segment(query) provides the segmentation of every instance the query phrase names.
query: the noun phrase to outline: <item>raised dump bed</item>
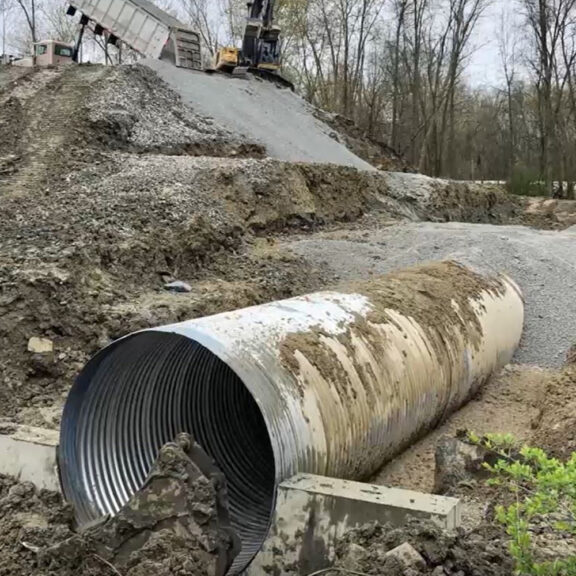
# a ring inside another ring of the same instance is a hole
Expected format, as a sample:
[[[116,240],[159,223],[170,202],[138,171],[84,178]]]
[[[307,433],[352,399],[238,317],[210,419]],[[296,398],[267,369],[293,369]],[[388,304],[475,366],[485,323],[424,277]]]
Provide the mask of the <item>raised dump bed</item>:
[[[200,70],[202,66],[199,34],[147,0],[72,0],[70,6],[138,52],[148,57],[156,59],[169,60],[179,67]]]

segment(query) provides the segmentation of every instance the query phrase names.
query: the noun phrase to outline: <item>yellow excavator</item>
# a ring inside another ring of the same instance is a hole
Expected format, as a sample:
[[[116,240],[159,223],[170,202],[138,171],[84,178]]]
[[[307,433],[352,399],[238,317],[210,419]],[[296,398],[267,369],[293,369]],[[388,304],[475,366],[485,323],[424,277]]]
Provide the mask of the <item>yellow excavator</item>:
[[[280,28],[274,24],[274,0],[255,0],[247,3],[248,13],[241,49],[234,47],[222,47],[216,54],[213,65],[214,70],[242,76],[251,73],[274,81],[293,89],[293,84],[281,76],[280,33]]]

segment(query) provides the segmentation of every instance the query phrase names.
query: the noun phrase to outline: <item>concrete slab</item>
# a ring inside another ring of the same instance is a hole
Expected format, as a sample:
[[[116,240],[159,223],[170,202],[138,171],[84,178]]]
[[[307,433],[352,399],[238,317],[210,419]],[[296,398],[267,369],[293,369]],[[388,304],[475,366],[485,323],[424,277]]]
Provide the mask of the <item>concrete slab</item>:
[[[248,576],[305,574],[328,567],[333,563],[336,543],[349,530],[374,521],[395,526],[404,525],[409,518],[427,519],[446,529],[456,529],[461,523],[461,509],[459,500],[445,497],[392,488],[305,474],[300,474],[281,484],[278,488],[276,505],[269,534],[259,553],[248,569]]]
[[[22,481],[30,481],[39,488],[55,491],[60,491],[60,487],[57,469],[56,453],[59,440],[59,432],[54,430],[48,430],[26,426],[3,423],[0,429],[0,474],[12,476]]]

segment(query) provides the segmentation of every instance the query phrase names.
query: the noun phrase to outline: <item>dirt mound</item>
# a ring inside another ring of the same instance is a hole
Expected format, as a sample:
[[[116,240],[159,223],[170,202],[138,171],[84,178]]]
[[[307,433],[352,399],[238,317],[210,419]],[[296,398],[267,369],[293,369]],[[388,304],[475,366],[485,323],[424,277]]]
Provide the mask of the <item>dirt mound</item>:
[[[112,67],[108,70],[101,89],[92,93],[87,105],[90,128],[108,148],[128,150],[139,153],[184,154],[196,156],[244,156],[263,157],[265,153],[263,147],[238,136],[209,118],[198,114],[183,104],[181,98],[174,92],[148,67],[136,65]]]
[[[80,576],[87,573],[96,559],[101,565],[101,569],[131,576],[143,576],[151,574],[166,576],[177,574],[181,576],[225,576],[240,548],[240,542],[229,521],[226,481],[207,455],[187,434],[180,434],[175,442],[168,443],[161,448],[144,484],[113,517],[106,517],[64,540],[39,550],[39,564],[50,573],[56,572],[61,576]]]
[[[211,159],[170,156],[138,156],[116,153],[107,155],[104,162],[70,174],[65,186],[43,194],[25,193],[4,196],[0,201],[0,337],[6,354],[0,359],[0,416],[40,426],[56,426],[59,407],[72,380],[88,356],[111,340],[140,328],[177,321],[316,290],[326,285],[331,277],[287,251],[280,252],[272,242],[256,243],[255,234],[264,235],[276,230],[311,229],[326,222],[356,219],[375,202],[372,190],[365,187],[354,170],[343,168],[339,174],[323,166],[298,166],[272,161]],[[54,353],[39,354],[27,348],[31,337],[47,338],[53,343]],[[189,294],[169,294],[162,287],[171,280],[187,281],[193,288]]]
[[[576,450],[576,364],[572,363],[551,377],[546,387],[541,408],[534,422],[535,430],[531,443],[536,446],[543,448],[549,455],[564,460],[568,459]]]
[[[0,551],[0,576],[28,576],[32,574],[43,576],[47,573],[40,568],[37,552],[41,548],[53,545],[71,536],[73,521],[72,512],[69,506],[63,503],[60,494],[47,491],[38,491],[31,483],[20,483],[15,479],[0,475]]]
[[[546,198],[526,198],[526,213],[525,220],[535,226],[543,228],[568,228],[576,225],[576,201],[572,200],[562,200]]]
[[[368,524],[346,534],[337,547],[335,565],[364,574],[373,575],[385,574],[389,576],[416,576],[432,574],[436,576],[452,574],[462,576],[509,576],[514,573],[514,565],[507,549],[507,538],[503,531],[494,526],[485,526],[469,532],[447,533],[431,523],[414,521],[402,528],[395,528],[378,524]],[[421,556],[424,562],[410,567],[403,566],[396,558],[385,554],[406,543],[410,544]]]
[[[492,185],[482,185],[471,182],[437,179],[418,174],[388,173],[384,175],[388,188],[388,193],[391,197],[412,203],[419,219],[441,222],[459,222],[503,224],[522,219],[525,212],[525,206],[523,200],[506,192],[503,187]]]

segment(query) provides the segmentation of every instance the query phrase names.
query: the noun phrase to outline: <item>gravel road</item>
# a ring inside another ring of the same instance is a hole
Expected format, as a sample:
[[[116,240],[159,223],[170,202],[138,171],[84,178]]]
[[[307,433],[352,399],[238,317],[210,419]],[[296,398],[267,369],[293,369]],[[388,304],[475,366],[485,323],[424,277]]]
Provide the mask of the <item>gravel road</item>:
[[[541,231],[518,226],[502,226],[456,223],[404,223],[369,232],[335,232],[318,235],[313,239],[302,239],[288,244],[289,248],[316,264],[325,263],[343,280],[362,278],[432,260],[454,259],[483,272],[505,272],[521,286],[526,304],[526,319],[524,336],[515,358],[517,363],[539,365],[545,367],[557,367],[563,363],[567,351],[576,341],[576,231],[572,229],[561,232]]]
[[[375,170],[372,166],[354,154],[332,136],[336,132],[315,117],[311,106],[288,89],[280,89],[272,83],[255,78],[241,79],[218,75],[210,75],[179,68],[163,61],[146,59],[141,62],[155,71],[198,114],[207,115],[223,126],[254,142],[264,145],[270,157],[286,161],[330,163],[351,166],[366,170]]]

